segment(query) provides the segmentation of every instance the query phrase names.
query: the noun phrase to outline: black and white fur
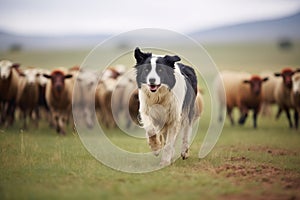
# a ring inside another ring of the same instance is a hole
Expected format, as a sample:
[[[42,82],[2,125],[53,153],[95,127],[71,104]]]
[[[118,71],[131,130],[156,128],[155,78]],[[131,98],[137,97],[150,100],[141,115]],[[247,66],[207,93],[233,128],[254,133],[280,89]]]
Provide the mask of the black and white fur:
[[[195,106],[195,99],[197,92],[197,78],[193,68],[190,67],[177,62],[181,60],[178,56],[164,56],[152,55],[152,53],[144,53],[138,48],[136,48],[134,54],[137,63],[135,66],[137,73],[136,79],[139,92],[139,100],[140,104],[139,111],[141,123],[146,131],[146,135],[150,146],[156,156],[162,148],[162,156],[161,165],[169,165],[175,152],[175,141],[180,132],[182,132],[183,140],[181,155],[183,159],[188,158],[189,140],[192,130],[192,126],[195,116],[194,110]]]

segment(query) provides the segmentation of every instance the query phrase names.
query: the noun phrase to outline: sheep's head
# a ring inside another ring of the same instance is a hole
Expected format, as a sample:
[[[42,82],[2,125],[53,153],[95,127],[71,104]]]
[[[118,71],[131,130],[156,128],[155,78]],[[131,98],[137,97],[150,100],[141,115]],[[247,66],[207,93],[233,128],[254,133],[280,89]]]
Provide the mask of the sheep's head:
[[[52,85],[53,83],[53,88],[56,92],[60,93],[63,89],[64,88],[65,80],[66,79],[72,78],[72,75],[70,74],[65,75],[62,71],[56,70],[52,72],[51,75],[45,74],[43,74],[43,76],[49,79],[51,79]]]
[[[11,75],[12,70],[14,67],[17,71],[20,65],[16,63],[12,63],[11,61],[7,60],[1,60],[0,63],[0,78],[3,79],[8,79]]]
[[[268,80],[268,77],[262,78],[256,75],[253,75],[250,79],[242,81],[244,82],[242,83],[248,84],[250,85],[251,93],[255,95],[256,96],[260,95],[261,91],[262,84]]]
[[[273,74],[277,77],[282,77],[283,79],[283,80],[285,87],[290,88],[288,89],[292,89],[292,78],[294,74],[297,70],[295,70],[295,71],[290,68],[284,68],[279,74],[278,72]]]
[[[27,84],[32,86],[36,84],[39,76],[40,76],[40,75],[37,70],[36,70],[32,68],[31,69],[27,69],[21,72],[19,72],[19,75],[25,78]]]

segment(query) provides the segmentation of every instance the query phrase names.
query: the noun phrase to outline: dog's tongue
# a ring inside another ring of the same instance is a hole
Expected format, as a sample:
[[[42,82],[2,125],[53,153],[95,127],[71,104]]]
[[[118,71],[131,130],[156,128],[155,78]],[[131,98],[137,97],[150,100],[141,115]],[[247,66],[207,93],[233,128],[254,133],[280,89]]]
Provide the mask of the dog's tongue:
[[[149,85],[150,89],[151,92],[155,92],[158,88],[158,86],[156,85]]]

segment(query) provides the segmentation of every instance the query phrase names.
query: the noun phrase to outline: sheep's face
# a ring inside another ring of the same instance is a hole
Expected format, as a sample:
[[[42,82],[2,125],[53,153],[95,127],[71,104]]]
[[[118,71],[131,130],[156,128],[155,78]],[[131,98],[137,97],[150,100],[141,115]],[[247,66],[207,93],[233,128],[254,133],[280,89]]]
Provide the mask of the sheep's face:
[[[45,77],[49,79],[51,79],[53,90],[57,92],[57,93],[61,93],[61,92],[64,88],[65,83],[65,79],[71,78],[73,76],[69,74],[68,75],[64,75],[63,73],[59,71],[56,71],[54,72],[50,75],[44,74],[44,78]]]
[[[38,80],[37,80],[39,85],[43,87],[45,87],[48,81],[49,80],[42,75],[44,73],[50,74],[51,73],[46,70],[40,70],[37,72],[41,75],[38,76]]]
[[[20,73],[20,76],[23,76],[25,78],[26,82],[26,84],[31,85],[35,85],[37,81],[37,78],[41,75],[35,70],[25,70],[25,71]]]
[[[284,79],[283,80],[285,87],[288,87],[286,88],[292,89],[292,84],[293,86],[292,79],[292,78],[295,72],[291,69],[289,68],[285,68],[287,69],[283,69],[281,73],[275,73],[274,75],[278,77],[280,76]]]
[[[282,78],[283,76],[284,84],[287,86],[285,87],[292,88],[292,77],[294,73],[295,72],[289,71],[288,72],[282,73]]]
[[[91,71],[82,71],[78,74],[77,79],[77,80],[82,87],[88,91],[86,92],[94,90],[97,85],[98,81],[98,75],[95,73]]]
[[[250,86],[251,93],[255,95],[255,96],[259,96],[261,93],[261,88],[263,83],[269,79],[267,77],[263,78],[263,79],[258,76],[253,76],[248,80],[244,80],[244,83],[251,85]]]
[[[4,79],[8,79],[11,75],[12,71],[13,68],[17,69],[19,66],[19,64],[15,64],[10,61],[6,60],[2,60],[1,62],[0,60],[0,78],[4,80]]]

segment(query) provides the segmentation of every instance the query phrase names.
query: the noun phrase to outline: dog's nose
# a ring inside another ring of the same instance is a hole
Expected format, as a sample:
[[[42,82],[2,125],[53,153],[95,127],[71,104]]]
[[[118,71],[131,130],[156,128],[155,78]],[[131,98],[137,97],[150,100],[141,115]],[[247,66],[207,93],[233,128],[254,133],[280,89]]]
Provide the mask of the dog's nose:
[[[155,84],[156,79],[154,78],[150,78],[149,81],[150,84]]]

